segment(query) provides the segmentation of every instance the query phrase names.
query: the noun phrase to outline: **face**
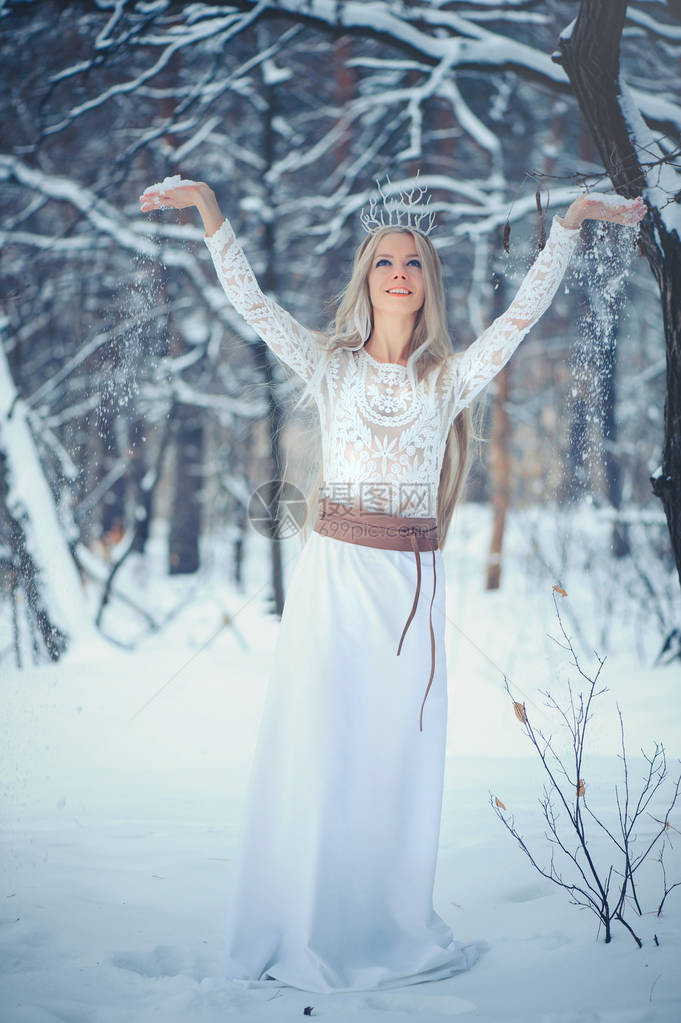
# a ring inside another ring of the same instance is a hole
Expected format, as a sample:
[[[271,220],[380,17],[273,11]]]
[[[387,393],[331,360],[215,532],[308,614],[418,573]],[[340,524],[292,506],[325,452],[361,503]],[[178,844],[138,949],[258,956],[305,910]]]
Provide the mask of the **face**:
[[[410,233],[396,232],[384,235],[378,244],[368,276],[368,284],[371,303],[375,311],[415,315],[423,305],[425,294],[423,272],[413,237]]]

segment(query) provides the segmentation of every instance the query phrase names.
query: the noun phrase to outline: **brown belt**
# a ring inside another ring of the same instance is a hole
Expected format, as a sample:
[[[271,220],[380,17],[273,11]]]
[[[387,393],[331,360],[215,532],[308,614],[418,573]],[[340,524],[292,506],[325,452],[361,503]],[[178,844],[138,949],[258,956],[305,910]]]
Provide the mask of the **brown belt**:
[[[355,506],[344,505],[322,498],[313,530],[324,536],[384,550],[414,550],[417,572],[416,592],[411,610],[404,627],[397,651],[399,656],[408,627],[416,614],[421,585],[421,568],[420,551],[431,550],[433,559],[433,591],[430,604],[429,621],[431,645],[431,668],[428,683],[421,707],[419,730],[422,731],[423,708],[434,677],[435,663],[435,638],[432,621],[432,608],[436,590],[435,550],[439,547],[437,521],[434,517],[406,517],[365,511]]]

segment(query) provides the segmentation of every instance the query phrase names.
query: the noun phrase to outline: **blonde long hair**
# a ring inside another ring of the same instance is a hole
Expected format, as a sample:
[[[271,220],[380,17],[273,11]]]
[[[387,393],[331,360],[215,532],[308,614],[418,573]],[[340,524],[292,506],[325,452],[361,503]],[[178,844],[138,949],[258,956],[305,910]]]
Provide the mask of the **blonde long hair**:
[[[373,311],[369,294],[368,276],[379,242],[388,233],[404,233],[412,235],[423,271],[425,296],[423,305],[418,314],[407,351],[407,374],[412,387],[450,359],[455,358],[447,323],[442,267],[437,251],[428,237],[405,227],[386,226],[367,236],[356,251],[351,278],[340,296],[335,318],[326,332],[313,332],[317,341],[326,352],[311,380],[307,384],[293,408],[309,407],[313,400],[313,393],[332,355],[339,349],[359,350],[370,337],[373,329]],[[438,488],[436,513],[440,549],[444,546],[454,510],[462,496],[470,464],[470,442],[473,430],[471,409],[467,407],[456,415],[448,432]],[[307,500],[308,516],[300,536],[304,544],[315,521],[323,478],[320,444],[311,449],[307,444],[303,461],[305,479],[298,482]],[[313,425],[311,420],[305,428],[306,439]],[[316,479],[311,480],[314,466],[317,470]]]

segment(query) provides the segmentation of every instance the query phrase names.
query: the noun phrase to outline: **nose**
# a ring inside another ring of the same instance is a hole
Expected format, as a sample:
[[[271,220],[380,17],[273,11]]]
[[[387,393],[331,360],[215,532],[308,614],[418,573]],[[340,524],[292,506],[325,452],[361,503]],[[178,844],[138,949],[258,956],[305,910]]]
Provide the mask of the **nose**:
[[[406,274],[404,271],[396,270],[393,276],[396,278],[400,277],[404,279],[405,277],[406,279]]]

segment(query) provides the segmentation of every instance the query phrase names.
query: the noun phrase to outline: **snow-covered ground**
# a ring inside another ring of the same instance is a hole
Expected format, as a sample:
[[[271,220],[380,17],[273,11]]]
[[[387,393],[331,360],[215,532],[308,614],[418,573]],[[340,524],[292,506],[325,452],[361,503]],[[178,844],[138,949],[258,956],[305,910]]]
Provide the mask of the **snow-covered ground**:
[[[548,849],[538,801],[544,780],[503,686],[505,672],[534,722],[564,741],[539,692],[544,687],[563,699],[567,679],[579,682],[565,652],[550,636],[559,636],[551,584],[569,591],[558,599],[568,633],[582,638],[583,668],[591,670],[590,645],[607,658],[601,678],[609,690],[596,700],[583,773],[592,806],[610,815],[621,774],[617,705],[622,708],[634,790],[644,773],[640,750],[664,742],[671,780],[681,771],[681,667],[649,667],[659,646],[651,608],[630,599],[630,578],[605,555],[608,528],[587,510],[567,522],[555,510],[516,512],[507,527],[502,589],[485,593],[483,567],[490,527],[486,509],[460,508],[445,553],[448,581],[449,744],[435,906],[460,940],[487,943],[474,968],[449,980],[380,992],[328,995],[285,989],[252,991],[233,988],[221,975],[222,934],[231,867],[249,767],[278,627],[265,610],[267,569],[264,544],[252,533],[243,593],[228,585],[227,549],[212,545],[199,580],[167,579],[162,572],[162,537],[157,537],[147,562],[127,565],[119,584],[160,613],[191,591],[193,599],[164,629],[129,653],[101,641],[75,650],[58,666],[2,671],[2,915],[0,919],[0,1023],[220,1023],[235,1019],[291,1021],[312,1005],[312,1016],[359,1021],[437,1020],[446,1017],[508,1023],[679,1023],[681,1018],[681,887],[671,893],[660,918],[661,872],[653,857],[639,878],[644,917],[628,912],[643,941],[641,950],[617,923],[608,946],[597,932],[597,920],[537,873],[489,806],[490,792],[501,798],[545,863]],[[681,880],[681,808],[676,808],[665,859],[669,880]],[[558,536],[567,537],[561,579],[527,559],[528,544],[536,539],[549,563],[560,563]],[[106,627],[121,638],[133,628],[122,610],[113,610]],[[294,539],[284,544],[289,575],[299,548]],[[641,824],[639,847],[655,829],[647,817]],[[604,856],[603,837],[594,835],[592,851]],[[649,809],[664,812],[663,798]]]

